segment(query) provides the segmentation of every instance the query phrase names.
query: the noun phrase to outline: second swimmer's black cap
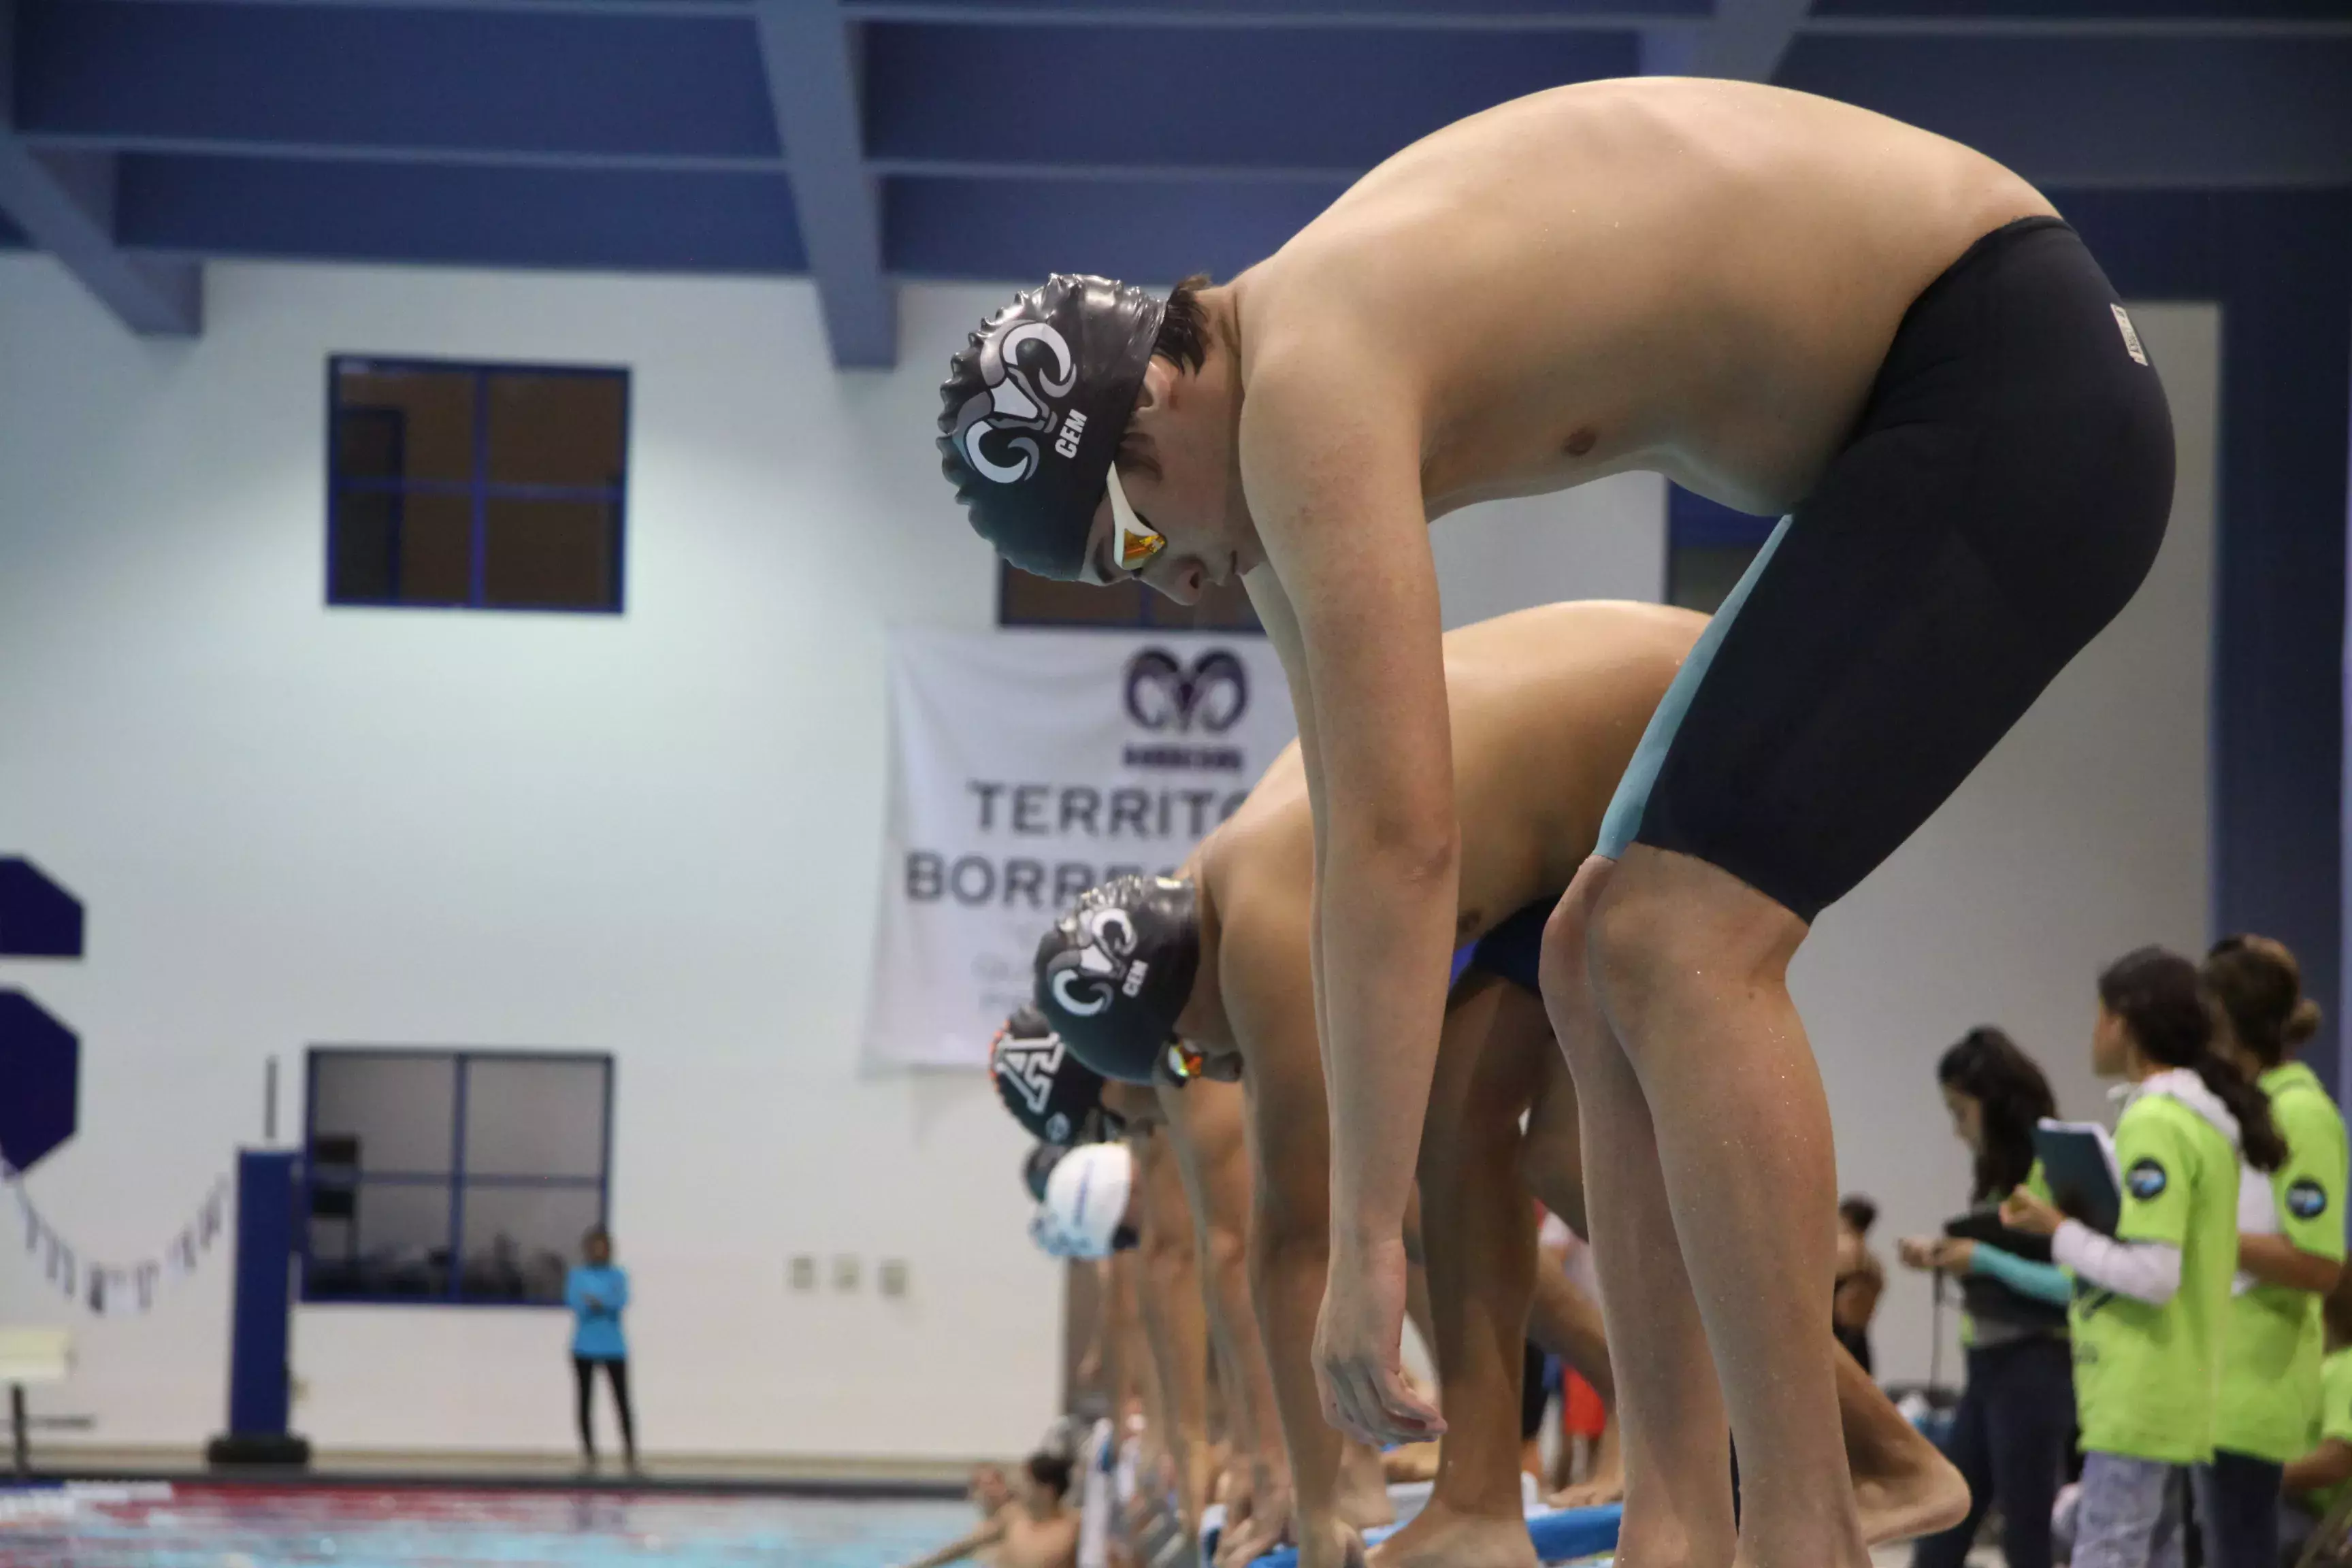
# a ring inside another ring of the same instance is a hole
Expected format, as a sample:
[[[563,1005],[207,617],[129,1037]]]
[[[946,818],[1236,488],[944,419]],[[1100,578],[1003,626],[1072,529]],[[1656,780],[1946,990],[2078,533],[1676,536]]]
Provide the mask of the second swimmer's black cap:
[[[1086,544],[1120,441],[1139,393],[1165,310],[1164,301],[1135,287],[1097,277],[1056,274],[989,318],[950,362],[938,424],[942,468],[977,531],[1013,564],[1037,576],[1077,581],[1085,565]]]
[[[1033,1005],[1015,1009],[991,1044],[990,1064],[995,1087],[1007,1110],[1034,1136],[1049,1144],[1069,1145],[1096,1130],[1095,1119],[1099,1115],[1104,1079],[1072,1054]]]
[[[1043,1018],[1083,1065],[1107,1079],[1148,1085],[1189,1000],[1201,960],[1196,890],[1191,881],[1131,874],[1091,889],[1043,935],[1034,963],[1036,1005]]]

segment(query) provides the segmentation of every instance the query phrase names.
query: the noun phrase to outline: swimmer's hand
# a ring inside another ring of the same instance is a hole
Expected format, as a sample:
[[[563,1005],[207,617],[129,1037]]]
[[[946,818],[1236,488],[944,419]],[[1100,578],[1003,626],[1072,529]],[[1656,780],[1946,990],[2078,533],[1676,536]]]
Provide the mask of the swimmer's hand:
[[[2000,1216],[2003,1225],[2012,1229],[2038,1236],[2053,1236],[2064,1217],[2058,1209],[2023,1187],[2019,1187],[2004,1199],[2000,1209]]]
[[[1441,1413],[1412,1393],[1402,1373],[1400,1349],[1406,1288],[1406,1260],[1401,1237],[1360,1248],[1334,1239],[1314,1344],[1314,1358],[1324,1419],[1339,1429],[1373,1445],[1426,1440],[1446,1430]]]
[[[1288,1479],[1262,1476],[1252,1477],[1236,1491],[1229,1491],[1226,1520],[1213,1568],[1242,1568],[1281,1545],[1291,1531],[1293,1500]]]
[[[1353,1529],[1333,1519],[1311,1526],[1302,1520],[1299,1531],[1299,1568],[1366,1568],[1367,1553],[1360,1537]]]

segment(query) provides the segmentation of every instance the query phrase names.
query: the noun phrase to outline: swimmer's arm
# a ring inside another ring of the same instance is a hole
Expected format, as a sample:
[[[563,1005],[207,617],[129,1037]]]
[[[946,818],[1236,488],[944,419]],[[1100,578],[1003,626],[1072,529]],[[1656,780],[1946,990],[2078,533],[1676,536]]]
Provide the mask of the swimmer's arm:
[[[970,1556],[975,1552],[999,1543],[1006,1533],[1001,1514],[984,1523],[970,1534],[907,1564],[903,1568],[940,1568]]]
[[[1261,541],[1296,622],[1294,693],[1304,689],[1314,738],[1302,745],[1319,843],[1316,886],[1318,996],[1332,1132],[1331,1282],[1318,1347],[1333,1414],[1367,1438],[1425,1437],[1443,1428],[1434,1412],[1403,1390],[1395,1341],[1404,1281],[1400,1234],[1429,1092],[1456,917],[1459,850],[1438,596],[1420,484],[1418,429],[1378,363],[1324,356],[1302,372],[1276,348],[1261,353],[1241,419],[1241,469]]]
[[[1182,1089],[1161,1088],[1160,1096],[1195,1221],[1196,1255],[1202,1259],[1203,1296],[1226,1389],[1228,1417],[1249,1459],[1255,1500],[1273,1510],[1289,1489],[1287,1460],[1282,1450],[1271,1375],[1256,1321],[1248,1276],[1248,1243],[1252,1180],[1246,1142],[1244,1093],[1236,1085],[1202,1080]]]
[[[1251,1291],[1273,1384],[1280,1430],[1290,1465],[1302,1568],[1328,1568],[1361,1548],[1337,1518],[1345,1439],[1322,1415],[1312,1357],[1314,1331],[1328,1266],[1328,1141],[1322,1075],[1315,1046],[1304,922],[1290,917],[1286,931],[1266,931],[1256,940],[1240,940],[1229,923],[1224,943],[1223,984],[1235,1031],[1245,1048],[1244,1089],[1253,1185],[1249,1253]]]
[[[1317,803],[1323,797],[1315,706],[1300,628],[1286,591],[1271,566],[1263,565],[1244,576],[1253,606],[1285,670],[1298,732],[1302,767],[1309,793],[1313,869],[1318,886],[1326,859],[1325,818]],[[1307,920],[1307,965],[1318,1052],[1329,1037],[1325,1005],[1326,992],[1318,904],[1310,895]]]
[[[1138,1177],[1145,1184],[1139,1250],[1145,1277],[1139,1302],[1165,1408],[1164,1442],[1176,1465],[1179,1497],[1186,1532],[1196,1534],[1205,1498],[1207,1340],[1190,1212],[1164,1137],[1153,1136],[1140,1151]]]
[[[1273,935],[1260,943],[1237,942],[1227,929],[1225,993],[1237,1035],[1247,1046],[1244,1083],[1254,1184],[1248,1245],[1249,1284],[1293,1479],[1301,1530],[1334,1516],[1341,1446],[1340,1435],[1322,1419],[1311,1357],[1314,1328],[1328,1262],[1328,1133],[1303,941]]]

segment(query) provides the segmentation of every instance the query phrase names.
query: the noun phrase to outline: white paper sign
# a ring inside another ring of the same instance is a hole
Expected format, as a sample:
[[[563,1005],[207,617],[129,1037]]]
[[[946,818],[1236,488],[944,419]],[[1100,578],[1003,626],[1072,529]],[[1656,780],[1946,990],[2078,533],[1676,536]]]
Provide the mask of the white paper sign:
[[[975,634],[903,629],[894,635],[890,672],[892,767],[873,975],[862,1053],[868,1067],[984,1066],[988,1041],[1010,1010],[1030,998],[1032,959],[1043,931],[1087,887],[1126,871],[1171,871],[1199,840],[1236,807],[1296,731],[1279,659],[1263,637],[1174,631],[1003,631]]]

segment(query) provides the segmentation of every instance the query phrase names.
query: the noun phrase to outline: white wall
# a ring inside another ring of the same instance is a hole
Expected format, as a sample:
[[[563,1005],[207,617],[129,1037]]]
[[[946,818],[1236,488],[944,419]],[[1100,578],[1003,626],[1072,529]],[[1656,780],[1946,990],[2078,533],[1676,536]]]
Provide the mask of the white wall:
[[[588,1047],[618,1055],[614,1226],[637,1293],[631,1318],[647,1441],[668,1450],[951,1455],[1018,1450],[1044,1426],[1057,1389],[1057,1278],[1024,1243],[1018,1134],[979,1077],[861,1082],[851,1043],[866,988],[884,763],[882,645],[892,621],[981,627],[992,618],[992,560],[946,503],[930,446],[938,367],[999,290],[911,290],[900,374],[829,371],[804,285],[224,266],[210,269],[207,331],[189,345],[133,341],[42,258],[0,263],[0,830],[89,902],[88,962],[0,968],[80,1031],[85,1051],[81,1134],[27,1183],[60,1231],[103,1258],[152,1255],[259,1123],[264,1057],[295,1061],[312,1041]],[[634,369],[627,616],[618,618],[323,608],[323,362],[335,351],[624,363]],[[299,1314],[299,1426],[327,1446],[563,1449],[570,1442],[563,1317],[536,1311],[340,1309]],[[96,1413],[105,1443],[194,1443],[225,1411],[226,1254],[149,1319],[85,1323],[82,1373],[53,1405]],[[793,1252],[865,1256],[865,1293],[795,1297],[784,1286]],[[0,1246],[0,1320],[53,1312],[12,1242]],[[909,1259],[912,1296],[888,1304],[871,1294],[872,1259]]]
[[[1925,1279],[1893,1267],[1894,1237],[1933,1231],[1967,1200],[1969,1165],[1941,1110],[1933,1068],[1942,1050],[1979,1022],[2003,1026],[2049,1072],[2063,1115],[2093,1119],[2109,1109],[2086,1059],[2097,969],[2143,942],[2201,952],[2208,923],[2209,840],[2207,748],[2220,318],[2213,306],[2132,306],[2133,319],[2164,379],[2177,426],[2178,475],[2171,526],[2150,577],[2126,611],[2074,662],[1944,809],[1852,897],[1824,914],[1791,975],[1828,1085],[1843,1186],[1873,1193],[1884,1207],[1875,1237],[1894,1275],[1875,1340],[1881,1377],[1909,1380],[1928,1373],[1930,1300]],[[1943,1376],[1958,1376],[1953,1313],[1947,1311]]]
[[[642,1426],[654,1451],[946,1456],[1015,1450],[1039,1430],[1058,1385],[1055,1272],[1021,1243],[1020,1137],[976,1076],[860,1080],[851,1044],[866,988],[884,764],[882,645],[892,622],[981,627],[992,616],[992,563],[945,505],[929,445],[937,367],[1001,291],[908,289],[900,373],[834,374],[803,284],[215,266],[202,340],[162,345],[130,339],[42,258],[0,259],[0,850],[29,852],[89,903],[86,963],[0,965],[83,1036],[82,1133],[27,1183],[58,1227],[102,1258],[152,1255],[259,1123],[262,1061],[320,1042],[589,1047],[618,1057],[614,1226],[637,1292],[632,1314]],[[2210,311],[2150,310],[2138,317],[2184,417],[2181,513],[2157,582],[1920,839],[1823,926],[1799,974],[1832,1087],[1844,1179],[1885,1199],[1889,1235],[1939,1218],[1965,1187],[1928,1079],[1933,1051],[1980,1017],[2004,1021],[2058,1069],[2069,1110],[2095,1109],[2077,1049],[2091,969],[2138,940],[2198,938],[2205,878],[2203,732],[2214,324]],[[323,608],[323,360],[335,351],[618,363],[634,369],[627,616],[619,618]],[[570,1443],[562,1318],[527,1310],[320,1308],[299,1314],[299,1426],[329,1447],[562,1449]],[[1663,581],[1661,486],[1632,477],[1580,494],[1480,509],[1434,531],[1449,626],[1554,596],[1658,596]],[[224,1257],[149,1318],[82,1324],[82,1372],[49,1405],[96,1413],[102,1442],[191,1444],[218,1426],[225,1401],[227,1271]],[[864,1256],[867,1293],[790,1294],[786,1258]],[[1925,1364],[1922,1298],[1898,1284],[1883,1338],[1894,1370]],[[0,1320],[56,1315],[12,1243],[0,1241]],[[908,1301],[871,1295],[872,1259],[912,1262]]]

